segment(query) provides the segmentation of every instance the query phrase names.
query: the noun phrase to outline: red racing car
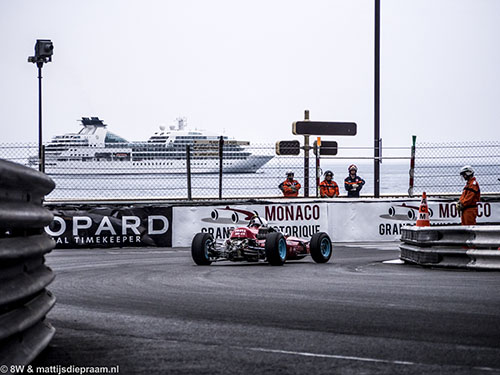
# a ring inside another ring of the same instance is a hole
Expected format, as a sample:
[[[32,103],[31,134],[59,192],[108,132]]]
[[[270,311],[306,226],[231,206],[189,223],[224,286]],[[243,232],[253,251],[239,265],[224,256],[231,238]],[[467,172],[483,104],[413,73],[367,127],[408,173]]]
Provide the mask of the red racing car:
[[[315,233],[310,240],[303,239],[291,236],[285,236],[281,233],[276,231],[259,217],[255,215],[246,227],[239,227],[233,230],[229,238],[221,243],[217,243],[211,234],[205,233],[199,233],[194,236],[191,247],[192,257],[196,265],[209,265],[213,262],[224,260],[256,262],[263,261],[276,266],[282,265],[288,260],[296,260],[301,259],[310,254],[316,263],[327,263],[332,255],[332,244],[328,235],[323,232]]]

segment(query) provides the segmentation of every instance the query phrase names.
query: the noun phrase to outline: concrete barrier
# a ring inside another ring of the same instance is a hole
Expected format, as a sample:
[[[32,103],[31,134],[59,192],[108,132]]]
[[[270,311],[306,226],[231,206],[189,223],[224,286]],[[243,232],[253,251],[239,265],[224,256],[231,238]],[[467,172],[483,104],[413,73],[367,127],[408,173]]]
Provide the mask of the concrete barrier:
[[[400,257],[404,261],[425,266],[431,266],[478,269],[500,270],[500,229],[500,225],[476,226],[454,226],[414,227],[404,227],[401,234]]]
[[[55,297],[46,288],[55,278],[51,269],[45,265],[44,255],[54,248],[56,242],[45,233],[44,229],[53,219],[53,215],[42,206],[43,196],[52,191],[55,185],[52,180],[40,172],[8,161],[0,160],[0,233],[0,364],[8,365],[21,365],[30,363],[48,344],[56,330],[44,319],[55,303]]]

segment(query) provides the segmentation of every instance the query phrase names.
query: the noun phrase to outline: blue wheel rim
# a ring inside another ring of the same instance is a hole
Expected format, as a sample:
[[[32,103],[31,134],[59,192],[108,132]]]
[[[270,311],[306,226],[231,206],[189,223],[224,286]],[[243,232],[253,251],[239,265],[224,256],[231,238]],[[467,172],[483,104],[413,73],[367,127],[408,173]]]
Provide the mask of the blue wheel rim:
[[[324,258],[327,258],[331,253],[331,243],[327,238],[323,238],[321,241],[320,246],[321,253]]]
[[[286,242],[282,237],[279,241],[278,246],[279,255],[282,260],[285,259],[286,255],[286,249],[287,251]]]
[[[208,259],[209,259],[208,251],[212,241],[209,239],[205,241],[204,248],[204,254],[207,260]]]

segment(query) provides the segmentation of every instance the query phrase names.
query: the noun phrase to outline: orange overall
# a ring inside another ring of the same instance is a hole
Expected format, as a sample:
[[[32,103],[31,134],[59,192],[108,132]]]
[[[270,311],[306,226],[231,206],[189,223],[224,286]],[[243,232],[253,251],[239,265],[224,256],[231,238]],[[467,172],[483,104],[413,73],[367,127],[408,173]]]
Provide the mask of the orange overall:
[[[326,179],[320,183],[320,196],[323,197],[328,197],[330,198],[339,196],[339,188],[336,182],[332,180],[328,181]]]
[[[282,190],[285,197],[297,197],[298,195],[298,191],[301,187],[300,183],[296,180],[292,180],[286,179],[281,185],[280,183],[281,190]]]
[[[460,202],[462,206],[461,219],[461,225],[475,225],[478,212],[477,204],[480,199],[480,189],[475,177],[471,177],[467,182],[463,190],[462,194],[460,198]]]

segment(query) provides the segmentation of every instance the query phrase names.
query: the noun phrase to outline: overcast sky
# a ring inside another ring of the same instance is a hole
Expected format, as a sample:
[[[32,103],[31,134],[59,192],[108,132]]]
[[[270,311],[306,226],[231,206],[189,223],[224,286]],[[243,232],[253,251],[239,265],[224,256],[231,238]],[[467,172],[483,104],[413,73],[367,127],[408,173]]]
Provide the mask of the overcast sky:
[[[36,38],[52,39],[55,47],[53,61],[43,67],[44,141],[56,135],[80,130],[78,119],[83,116],[97,116],[103,119],[112,131],[130,140],[145,140],[162,124],[171,125],[178,116],[186,117],[190,125],[256,142],[274,142],[280,139],[292,139],[291,122],[302,119],[304,109],[310,109],[312,120],[353,121],[358,124],[358,136],[338,139],[340,146],[373,146],[373,90],[374,0],[245,1],[225,0],[156,0],[77,0],[0,0],[0,34],[2,38],[0,109],[2,118],[0,142],[37,141],[38,116],[37,68],[26,59],[33,54]],[[410,146],[412,133],[423,141],[500,140],[500,0],[382,0],[381,59],[381,134],[385,146]]]

